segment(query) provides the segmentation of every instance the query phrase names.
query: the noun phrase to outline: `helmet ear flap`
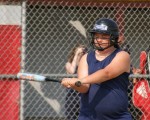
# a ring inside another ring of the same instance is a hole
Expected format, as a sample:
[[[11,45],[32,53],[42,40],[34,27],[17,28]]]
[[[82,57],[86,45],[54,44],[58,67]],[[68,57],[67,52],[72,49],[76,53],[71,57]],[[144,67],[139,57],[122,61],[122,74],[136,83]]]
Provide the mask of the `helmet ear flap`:
[[[91,39],[90,43],[93,43],[94,41],[94,33],[91,33]]]
[[[92,47],[93,49],[94,47],[94,33],[91,33],[91,38],[89,42],[89,43]]]

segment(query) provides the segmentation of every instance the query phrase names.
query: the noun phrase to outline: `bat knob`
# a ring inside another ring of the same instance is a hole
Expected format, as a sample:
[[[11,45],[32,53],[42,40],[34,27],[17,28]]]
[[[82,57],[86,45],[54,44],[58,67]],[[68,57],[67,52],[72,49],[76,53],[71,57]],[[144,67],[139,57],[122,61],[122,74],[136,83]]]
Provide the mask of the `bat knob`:
[[[75,86],[80,87],[82,85],[81,81],[77,81],[75,84]]]

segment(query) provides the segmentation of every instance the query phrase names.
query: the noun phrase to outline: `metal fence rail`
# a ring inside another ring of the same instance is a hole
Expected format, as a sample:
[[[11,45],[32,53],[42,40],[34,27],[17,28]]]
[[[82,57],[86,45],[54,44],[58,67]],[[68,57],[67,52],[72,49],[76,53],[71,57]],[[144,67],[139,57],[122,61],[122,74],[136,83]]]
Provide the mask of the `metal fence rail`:
[[[66,78],[72,78],[77,77],[77,74],[72,74],[74,75],[70,74],[43,74],[41,75],[46,77],[53,78],[57,78],[61,79]],[[150,78],[150,74],[144,74],[146,75],[140,74],[130,74],[129,77],[130,80],[134,79],[132,78],[137,78],[141,79],[142,78],[147,78],[145,79]],[[7,75],[6,73],[6,75],[4,74],[2,75],[0,75],[0,80],[7,79],[5,80],[13,79],[11,80],[15,79],[19,80],[17,76],[17,74],[12,75],[14,74],[10,75],[12,74]],[[37,74],[35,75],[39,75],[41,74]]]
[[[87,46],[90,51],[91,47],[89,43],[91,37],[89,32],[93,26],[93,23],[99,18],[109,18],[114,19],[118,23],[121,35],[120,39],[124,43],[120,46],[129,50],[131,55],[132,66],[139,68],[139,60],[140,52],[148,49],[150,44],[150,22],[150,6],[149,2],[99,2],[98,0],[94,2],[91,1],[63,0],[11,0],[0,1],[0,47],[0,79],[16,79],[16,74],[19,72],[25,72],[36,73],[54,78],[72,77],[76,77],[76,75],[71,75],[66,74],[65,65],[70,51],[79,43]],[[0,120],[62,120],[62,119],[66,120],[73,111],[77,112],[76,106],[70,107],[70,113],[65,114],[67,108],[66,103],[71,102],[66,98],[67,94],[67,90],[59,84],[48,82],[38,83],[40,82],[14,81],[0,80],[0,111],[5,111],[0,113]],[[134,85],[132,81],[130,81],[129,92],[129,104],[130,102],[129,110],[134,120],[140,120],[143,113],[133,105],[132,96],[132,90]],[[131,75],[132,78],[138,77],[139,78],[149,78],[149,75]],[[79,100],[77,100],[74,104],[78,104]],[[76,97],[72,95],[73,99],[76,99]],[[70,120],[74,120],[74,118],[70,118]]]

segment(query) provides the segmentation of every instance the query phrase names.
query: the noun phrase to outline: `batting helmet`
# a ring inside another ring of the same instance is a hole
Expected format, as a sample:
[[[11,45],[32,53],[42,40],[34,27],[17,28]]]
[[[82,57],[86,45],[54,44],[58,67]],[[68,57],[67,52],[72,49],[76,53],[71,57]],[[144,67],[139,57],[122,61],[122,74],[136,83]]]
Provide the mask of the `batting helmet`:
[[[113,46],[117,48],[119,47],[118,42],[119,35],[119,31],[118,26],[116,22],[110,19],[102,18],[104,19],[101,19],[97,20],[94,26],[94,27],[90,32],[92,36],[92,42],[91,42],[93,47],[96,49],[101,50],[101,51],[110,47]],[[106,34],[110,35],[110,46],[106,48],[96,47],[94,44],[94,35],[95,33]]]

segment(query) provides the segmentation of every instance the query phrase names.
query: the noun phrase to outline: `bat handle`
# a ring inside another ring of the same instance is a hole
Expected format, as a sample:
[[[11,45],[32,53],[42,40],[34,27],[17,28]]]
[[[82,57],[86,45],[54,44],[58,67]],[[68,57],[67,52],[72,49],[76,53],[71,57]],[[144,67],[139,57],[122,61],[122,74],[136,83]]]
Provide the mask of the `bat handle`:
[[[61,83],[61,81],[56,79],[53,79],[46,77],[45,80],[46,81],[58,82]]]
[[[81,81],[77,81],[75,84],[75,86],[80,87],[82,85]]]

